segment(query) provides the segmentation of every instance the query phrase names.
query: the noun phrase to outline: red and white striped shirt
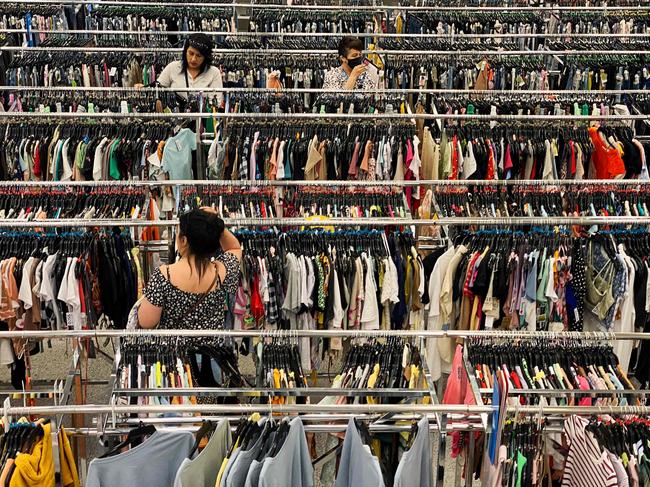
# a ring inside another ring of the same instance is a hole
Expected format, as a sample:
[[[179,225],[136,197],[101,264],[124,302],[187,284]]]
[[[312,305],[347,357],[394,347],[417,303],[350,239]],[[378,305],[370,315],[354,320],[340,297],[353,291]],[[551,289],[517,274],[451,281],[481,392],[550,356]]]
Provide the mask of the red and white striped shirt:
[[[569,447],[569,451],[566,461],[562,487],[617,487],[618,483],[615,469],[606,452],[600,450],[597,440],[584,428],[590,423],[587,419],[573,415],[566,419],[564,426],[564,431]]]

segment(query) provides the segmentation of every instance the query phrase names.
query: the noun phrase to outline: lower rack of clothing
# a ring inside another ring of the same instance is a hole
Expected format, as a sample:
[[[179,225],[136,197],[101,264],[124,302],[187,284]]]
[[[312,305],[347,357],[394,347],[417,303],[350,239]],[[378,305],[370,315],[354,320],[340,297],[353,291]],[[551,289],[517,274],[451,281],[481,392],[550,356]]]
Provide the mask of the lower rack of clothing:
[[[117,485],[128,481],[135,468],[143,480],[160,485],[190,486],[195,485],[254,486],[258,487],[293,486],[309,487],[315,485],[314,472],[308,437],[300,417],[278,419],[272,416],[265,417],[256,413],[231,425],[227,418],[218,422],[204,421],[195,435],[186,430],[158,430],[152,425],[142,425],[130,431],[126,440],[108,449],[104,455],[91,461],[88,471],[87,486]],[[372,435],[367,424],[361,420],[349,419],[341,448],[338,472],[332,463],[327,463],[321,476],[322,484],[340,487],[383,485],[407,486],[411,485],[432,486],[432,461],[428,419],[424,417],[418,421],[406,422],[405,426],[411,428],[395,441],[384,435]],[[339,444],[339,437],[332,437]]]
[[[643,405],[645,400],[641,395],[625,394],[636,389],[625,369],[619,362],[613,345],[583,342],[576,340],[507,340],[472,339],[466,342],[468,366],[479,388],[490,390],[497,381],[496,374],[500,374],[508,384],[508,389],[512,395],[507,401],[511,404],[546,404],[555,405],[574,404],[587,406],[628,405]],[[540,395],[526,394],[527,390],[544,392]],[[600,392],[588,394],[590,390]],[[515,395],[512,390],[519,390]]]
[[[429,305],[427,328],[434,329],[486,330],[490,329],[569,331],[619,331],[646,330],[648,325],[646,282],[648,274],[648,234],[643,230],[602,231],[592,235],[574,238],[556,233],[533,229],[529,233],[506,231],[479,231],[459,234],[455,246],[439,248],[423,258]],[[625,371],[629,365],[643,385],[647,382],[650,371],[645,359],[646,351],[643,342],[635,354],[633,342],[617,343],[617,356]],[[443,339],[429,344],[427,356],[434,377],[450,366],[455,345],[452,339]]]

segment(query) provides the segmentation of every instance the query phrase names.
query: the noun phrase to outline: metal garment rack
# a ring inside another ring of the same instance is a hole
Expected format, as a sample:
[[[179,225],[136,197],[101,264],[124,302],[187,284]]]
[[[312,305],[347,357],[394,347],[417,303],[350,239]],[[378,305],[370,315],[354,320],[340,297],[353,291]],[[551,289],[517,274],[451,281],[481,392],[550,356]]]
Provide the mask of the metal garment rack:
[[[595,217],[501,217],[491,218],[469,217],[444,217],[436,219],[383,218],[332,218],[324,220],[315,220],[307,218],[223,218],[224,224],[233,227],[284,227],[303,226],[307,227],[342,226],[437,226],[443,225],[454,226],[478,226],[482,225],[511,227],[516,226],[556,226],[577,225],[581,226],[604,225],[650,225],[650,216],[642,217],[627,216],[621,217],[611,217],[597,216]],[[102,219],[68,219],[36,220],[29,221],[0,219],[0,228],[16,228],[123,227],[141,227],[174,226],[179,224],[177,219],[164,220]]]
[[[527,187],[603,186],[636,186],[640,188],[650,185],[650,180],[628,179],[596,180],[592,179],[574,180],[529,180],[422,180],[392,181],[376,180],[372,181],[350,180],[329,180],[325,181],[313,180],[177,180],[169,180],[161,181],[157,180],[99,181],[0,181],[0,187],[21,188],[60,187],[136,187],[188,187],[192,188],[201,187],[265,188],[272,187],[313,187],[322,188],[323,184],[334,187],[352,188],[359,187],[379,187],[392,188],[426,186],[438,187],[469,186]]]
[[[529,98],[536,95],[555,96],[580,95],[586,97],[621,95],[650,95],[650,90],[635,89],[625,90],[556,90],[483,90],[461,89],[434,89],[398,88],[380,89],[364,89],[364,95],[402,95],[411,94],[444,95],[456,96],[461,95],[487,95],[502,98],[507,97],[518,97]],[[6,85],[0,87],[0,91],[19,92],[23,91],[34,92],[71,92],[140,94],[176,92],[211,94],[209,93],[261,93],[278,94],[277,89],[269,88],[212,87],[206,88],[182,87],[175,88],[157,87],[145,87],[141,88],[127,87],[92,87],[42,86]],[[340,95],[342,91],[335,89],[311,88],[283,88],[280,94],[335,94]],[[355,96],[350,92],[351,97]]]
[[[640,56],[650,54],[650,49],[634,50],[610,50],[604,49],[564,50],[450,50],[382,50],[364,51],[368,53],[389,56],[476,56],[500,57],[505,56],[560,56],[571,55],[575,56],[596,55],[610,55]],[[0,51],[15,52],[44,52],[48,53],[59,52],[134,53],[182,53],[182,48],[142,47],[84,47],[58,46],[46,47],[38,46],[34,47],[24,46],[0,46]],[[213,50],[213,54],[232,54],[243,55],[266,54],[299,55],[337,55],[338,51],[330,49],[285,49],[269,48],[251,49],[217,48]]]
[[[296,10],[319,11],[343,11],[347,12],[353,9],[357,11],[384,12],[388,10],[394,10],[402,12],[425,12],[433,10],[455,12],[461,11],[496,12],[502,11],[511,12],[547,12],[606,12],[629,11],[650,11],[650,7],[646,6],[524,6],[498,7],[486,6],[468,7],[443,5],[419,6],[376,5],[368,6],[357,6],[335,5],[324,6],[318,5],[287,5],[256,3],[192,2],[154,2],[148,1],[136,2],[124,0],[102,0],[101,5],[144,7],[152,6],[159,7],[179,7],[183,8],[192,7],[221,8],[247,8],[255,10],[283,10],[287,11]],[[11,4],[46,5],[67,5],[60,0],[12,0]],[[74,5],[97,5],[96,0],[75,0]]]
[[[346,34],[326,32],[322,33],[296,32],[228,31],[208,31],[162,30],[158,31],[136,30],[104,30],[92,29],[64,30],[12,28],[0,29],[0,33],[13,34],[36,34],[65,35],[90,34],[97,36],[117,35],[138,36],[153,36],[186,35],[201,33],[211,36],[257,38],[279,37],[284,38],[341,38]],[[504,39],[517,38],[570,39],[574,38],[621,39],[645,39],[650,38],[650,32],[646,33],[570,33],[566,34],[558,33],[511,33],[489,34],[458,33],[440,34],[434,33],[430,34],[412,33],[376,33],[362,32],[353,34],[360,38],[389,38],[400,39],[404,38],[423,39],[451,39],[455,41],[467,39]],[[491,44],[498,48],[498,44]]]
[[[397,113],[325,113],[321,114],[305,113],[219,113],[215,114],[199,112],[165,113],[145,112],[126,113],[116,112],[102,112],[98,113],[80,112],[2,112],[1,117],[7,119],[71,119],[78,121],[85,119],[141,119],[146,120],[189,119],[203,118],[257,120],[408,120],[456,120],[479,121],[579,121],[583,122],[592,121],[617,121],[648,120],[648,115],[642,114],[616,115],[546,115],[474,114],[442,114],[420,113],[405,114]]]

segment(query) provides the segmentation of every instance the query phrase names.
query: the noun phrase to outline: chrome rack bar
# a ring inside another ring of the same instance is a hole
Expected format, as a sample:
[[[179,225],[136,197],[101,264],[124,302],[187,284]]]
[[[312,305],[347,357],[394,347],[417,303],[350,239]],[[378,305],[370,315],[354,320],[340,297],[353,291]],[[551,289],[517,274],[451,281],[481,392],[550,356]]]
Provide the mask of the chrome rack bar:
[[[197,405],[98,405],[88,404],[87,405],[57,406],[10,407],[5,410],[8,416],[48,415],[53,414],[124,414],[141,413],[146,414],[169,413],[209,413],[232,414],[273,413],[287,414],[322,413],[323,420],[330,420],[327,413],[364,413],[368,414],[395,413],[428,414],[438,412],[449,414],[477,414],[493,412],[493,407],[480,405],[434,404],[427,405],[415,404],[404,405],[400,404],[387,405],[353,404],[330,405],[316,404],[286,405],[252,405],[248,404],[218,405],[213,404]],[[509,406],[508,411],[524,414],[535,414],[566,416],[576,414],[580,415],[607,414],[650,414],[650,406]]]
[[[607,185],[618,186],[646,186],[650,184],[650,180],[626,179],[599,180],[595,179],[571,180],[520,180],[516,179],[506,180],[425,180],[391,181],[329,180],[325,181],[315,180],[183,180],[117,181],[0,181],[0,187],[23,188],[50,187],[135,187],[161,187],[168,186],[262,188],[269,187],[292,187],[299,186],[320,188],[324,185],[339,187],[403,187],[426,186],[442,187],[465,186],[527,186],[534,187]]]
[[[472,12],[498,12],[502,11],[509,12],[561,12],[566,11],[589,12],[640,11],[650,11],[650,7],[646,6],[530,6],[514,7],[502,6],[498,7],[484,6],[463,8],[456,6],[398,6],[390,5],[356,6],[352,7],[341,5],[322,6],[318,5],[284,5],[256,3],[188,2],[163,2],[165,3],[147,1],[109,0],[101,0],[100,5],[144,7],[181,7],[232,8],[247,8],[255,10],[285,10],[348,11],[352,8],[357,11],[383,12],[387,10],[394,10],[404,12],[417,12],[444,11],[457,12],[465,10]],[[62,5],[67,4],[59,0],[11,0],[11,4],[44,5]],[[98,5],[97,0],[74,0],[74,5]]]
[[[87,34],[102,36],[107,35],[153,36],[186,35],[201,33],[211,36],[234,37],[246,37],[255,38],[259,37],[336,38],[342,38],[347,34],[341,33],[277,32],[243,31],[232,32],[224,31],[182,31],[112,30],[84,29],[58,30],[26,29],[6,28],[0,29],[0,33],[16,34],[39,34],[64,35]],[[512,33],[490,34],[457,33],[453,34],[400,33],[378,33],[362,32],[353,34],[357,38],[405,38],[448,39],[460,40],[468,38],[493,39],[506,38],[558,38],[562,39],[571,38],[650,38],[650,33],[571,33],[567,34],[557,33]]]
[[[615,50],[597,49],[575,50],[450,50],[383,50],[363,51],[370,54],[379,54],[385,56],[460,56],[549,56],[574,55],[578,56],[591,55],[645,55],[650,54],[650,49],[636,50]],[[137,53],[180,53],[183,49],[177,48],[151,47],[96,47],[48,46],[44,47],[40,46],[33,47],[25,46],[5,46],[0,46],[0,51],[21,52],[95,52],[99,53],[103,52],[112,53],[120,52]],[[301,55],[336,55],[338,51],[330,49],[279,49],[275,48],[245,49],[234,49],[218,48],[213,50],[213,54],[232,54],[243,55],[266,54]]]
[[[650,216],[642,217],[627,216],[613,217],[598,216],[594,217],[504,217],[490,218],[468,217],[444,217],[436,219],[382,218],[332,218],[325,220],[316,220],[305,218],[228,218],[224,219],[225,224],[234,227],[274,227],[303,226],[312,227],[335,226],[433,226],[439,225],[462,226],[478,226],[482,225],[511,227],[516,226],[558,226],[577,225],[581,226],[604,225],[650,225]],[[58,219],[26,221],[22,220],[6,220],[0,220],[0,228],[44,228],[141,227],[174,226],[178,224],[178,219],[163,220],[95,219]]]
[[[312,396],[324,397],[329,396],[337,396],[354,397],[358,396],[407,397],[417,398],[429,396],[429,389],[387,388],[364,388],[358,389],[354,388],[300,387],[290,389],[250,388],[197,387],[197,388],[117,388],[112,391],[112,396],[205,396],[209,395],[254,397],[283,396],[299,397]]]
[[[428,89],[410,88],[380,89],[366,89],[363,94],[425,94],[440,95],[447,94],[455,96],[460,95],[476,95],[507,96],[514,95],[524,97],[534,95],[546,95],[553,96],[578,94],[584,96],[634,95],[639,94],[650,95],[650,90],[639,89],[621,90],[484,90],[458,89]],[[86,87],[78,86],[74,87],[60,86],[6,86],[0,86],[0,91],[71,92],[105,92],[146,93],[171,92],[206,93],[278,93],[277,89],[269,88],[212,87],[206,88],[182,87],[175,88],[157,87],[145,87],[141,88],[127,87]],[[283,88],[281,94],[296,93],[341,94],[341,90],[335,89],[311,88]]]
[[[583,390],[579,389],[569,390],[571,389],[508,389],[508,395],[563,395],[589,395],[593,394],[600,395],[643,395],[650,394],[650,389],[641,389],[637,390],[629,389],[616,390],[602,389]],[[488,388],[480,388],[478,390],[480,394],[492,395],[494,389]]]
[[[274,338],[318,337],[327,338],[343,337],[358,338],[379,338],[390,336],[409,338],[467,338],[474,337],[512,339],[542,338],[551,339],[576,339],[601,341],[616,340],[650,340],[650,332],[553,332],[518,330],[514,331],[506,330],[346,330],[243,330],[147,329],[128,330],[116,329],[97,329],[93,330],[28,330],[0,331],[0,338],[28,339],[47,338],[59,339],[72,338],[164,337],[174,338],[180,337],[241,338],[247,337]]]
[[[40,118],[81,120],[86,119],[128,119],[153,120],[203,118],[259,120],[351,120],[413,120],[417,119],[432,120],[461,120],[484,121],[604,121],[647,120],[649,116],[645,114],[607,115],[540,115],[532,114],[528,115],[492,114],[446,114],[418,113],[409,114],[393,113],[327,113],[323,114],[303,113],[221,113],[217,114],[189,112],[175,113],[136,112],[132,113],[110,112],[1,112],[0,119],[36,119]]]

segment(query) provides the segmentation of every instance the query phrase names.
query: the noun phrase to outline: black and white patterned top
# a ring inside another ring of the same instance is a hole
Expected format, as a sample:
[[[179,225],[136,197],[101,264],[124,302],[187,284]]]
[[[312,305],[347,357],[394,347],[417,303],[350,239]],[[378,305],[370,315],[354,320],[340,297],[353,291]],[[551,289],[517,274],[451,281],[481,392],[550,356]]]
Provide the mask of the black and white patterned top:
[[[222,262],[226,269],[226,274],[222,283],[217,282],[212,291],[197,306],[196,303],[202,294],[183,291],[171,283],[163,274],[159,267],[153,274],[143,294],[152,305],[163,308],[161,319],[158,325],[158,329],[218,329],[223,327],[227,306],[227,295],[236,293],[239,285],[240,272],[238,258],[231,253],[225,251],[215,259]],[[206,342],[204,339],[188,339],[182,340],[185,344]]]
[[[349,78],[349,77],[343,67],[339,66],[340,67],[333,68],[326,72],[324,80],[323,89],[332,89],[343,90]],[[377,88],[375,81],[366,71],[357,78],[356,84],[356,88],[367,90],[372,90]]]

